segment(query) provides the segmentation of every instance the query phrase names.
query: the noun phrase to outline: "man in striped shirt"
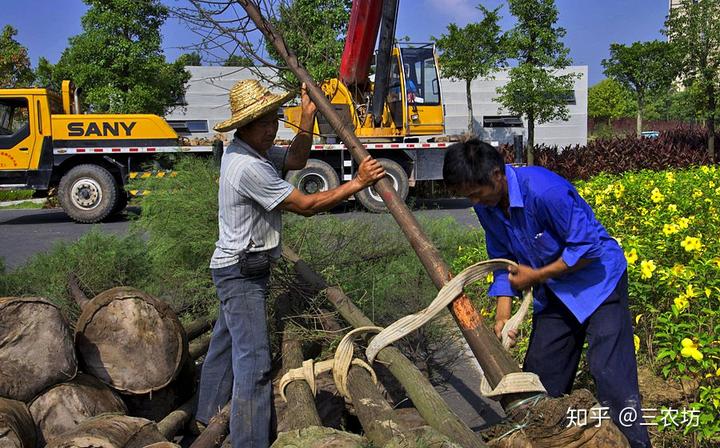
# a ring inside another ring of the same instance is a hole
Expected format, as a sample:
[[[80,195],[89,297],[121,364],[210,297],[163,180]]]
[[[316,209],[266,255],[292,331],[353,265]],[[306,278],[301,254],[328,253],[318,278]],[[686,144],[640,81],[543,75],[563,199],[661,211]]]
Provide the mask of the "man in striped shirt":
[[[272,94],[253,79],[237,83],[230,92],[232,118],[217,125],[214,129],[223,132],[236,128],[235,137],[222,158],[219,185],[219,237],[210,265],[220,302],[219,313],[202,371],[196,420],[204,424],[231,399],[230,434],[233,448],[265,448],[269,447],[271,404],[270,353],[265,310],[266,290],[272,264],[281,255],[281,210],[308,216],[330,209],[357,192],[372,185],[386,173],[381,165],[369,157],[360,164],[356,178],[333,189],[306,196],[283,179],[284,172],[303,168],[309,158],[316,105],[308,97],[304,84],[301,93],[302,112],[299,132],[288,150],[272,145],[278,129],[278,108],[289,96]]]

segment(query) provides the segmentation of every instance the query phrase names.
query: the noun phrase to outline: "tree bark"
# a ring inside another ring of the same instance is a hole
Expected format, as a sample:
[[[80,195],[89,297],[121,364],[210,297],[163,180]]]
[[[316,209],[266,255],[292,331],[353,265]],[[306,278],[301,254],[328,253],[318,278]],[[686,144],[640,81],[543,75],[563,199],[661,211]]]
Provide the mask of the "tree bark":
[[[708,131],[708,153],[711,163],[714,163],[715,159],[715,118],[716,104],[715,89],[711,81],[708,85],[707,91],[709,115],[706,124]]]
[[[644,101],[642,97],[638,96],[637,112],[636,119],[636,130],[637,138],[642,138],[643,121],[643,117],[642,113],[644,106]]]
[[[453,412],[419,369],[395,347],[390,346],[385,348],[378,353],[377,359],[384,364],[403,386],[415,406],[428,424],[457,443],[464,447],[485,447],[484,443]],[[328,299],[335,307],[343,318],[354,327],[374,326],[373,322],[362,313],[343,292],[339,287],[328,287],[325,280],[288,248],[284,246],[283,254],[287,260],[293,264],[295,270],[308,286],[317,292],[324,290]]]
[[[76,302],[80,308],[82,310],[85,305],[89,302],[89,298],[87,296],[80,287],[78,277],[73,273],[68,274],[68,289],[71,296]]]
[[[0,444],[4,448],[17,448],[34,447],[36,444],[36,431],[35,424],[26,404],[20,401],[13,400],[6,398],[0,397],[0,436],[3,439]]]
[[[483,324],[483,320],[468,297],[464,294],[456,298],[449,307],[452,314],[484,372],[491,386],[495,387],[505,374],[521,371],[519,366],[502,346],[491,330]],[[359,163],[369,154],[351,128],[345,123],[329,102],[320,88],[315,84],[307,71],[300,65],[295,56],[287,47],[280,33],[262,16],[256,2],[248,0],[238,0],[249,16],[266,38],[275,48],[299,80],[306,83],[308,93],[318,109],[326,118],[349,149],[355,161]],[[437,249],[431,242],[405,203],[399,198],[389,178],[385,177],[377,182],[374,187],[382,197],[388,209],[398,223],[436,287],[441,288],[452,277],[449,269]],[[518,396],[508,397],[503,401],[505,406],[527,397],[526,393]]]
[[[210,330],[213,327],[215,320],[208,317],[203,317],[191,322],[184,327],[188,340],[193,340]]]
[[[466,78],[466,96],[468,112],[468,132],[472,134],[474,133],[474,129],[473,122],[474,118],[472,101],[471,88],[471,80]]]
[[[352,366],[348,374],[348,391],[350,392],[355,410],[365,432],[365,436],[377,446],[384,446],[392,439],[396,437],[403,438],[403,433],[408,429],[395,417],[393,409],[385,399],[372,381],[370,374],[364,368]]]
[[[189,356],[191,360],[196,360],[205,355],[208,351],[211,339],[211,334],[207,334],[194,340],[189,346]]]
[[[194,415],[196,408],[197,396],[194,396],[177,409],[169,414],[157,424],[158,429],[163,436],[169,440],[173,439]]]
[[[207,427],[190,446],[190,448],[214,448],[220,446],[229,433],[230,410],[231,404],[229,401],[221,410],[219,413],[212,417]]]
[[[304,381],[294,381],[286,386],[287,408],[285,414],[285,418],[288,422],[285,426],[290,430],[297,430],[311,426],[323,426],[318,414],[315,403],[315,399],[312,393],[310,386]],[[301,344],[293,333],[293,325],[288,325],[283,332],[282,349],[282,366],[283,374],[291,369],[302,367],[303,359]]]
[[[535,144],[534,140],[535,136],[535,117],[533,113],[529,113],[527,116],[528,126],[528,132],[527,155],[527,166],[534,166],[534,148]]]

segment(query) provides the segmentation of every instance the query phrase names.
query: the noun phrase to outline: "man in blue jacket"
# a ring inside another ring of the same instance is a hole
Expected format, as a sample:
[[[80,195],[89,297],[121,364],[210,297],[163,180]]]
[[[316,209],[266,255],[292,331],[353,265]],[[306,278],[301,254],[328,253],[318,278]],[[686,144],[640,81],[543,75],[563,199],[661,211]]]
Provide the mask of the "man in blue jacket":
[[[567,180],[541,167],[515,168],[505,164],[502,157],[492,146],[475,138],[449,147],[444,160],[443,177],[449,189],[470,199],[485,233],[488,257],[515,260],[519,266],[496,272],[488,294],[497,298],[495,331],[498,336],[511,314],[511,300],[522,290],[533,286],[534,297],[532,330],[523,369],[537,374],[551,397],[570,393],[576,373],[584,342],[588,342],[587,362],[596,385],[598,399],[633,447],[650,447],[650,441],[642,419],[631,318],[628,307],[627,266],[622,249],[597,220],[592,210]]]

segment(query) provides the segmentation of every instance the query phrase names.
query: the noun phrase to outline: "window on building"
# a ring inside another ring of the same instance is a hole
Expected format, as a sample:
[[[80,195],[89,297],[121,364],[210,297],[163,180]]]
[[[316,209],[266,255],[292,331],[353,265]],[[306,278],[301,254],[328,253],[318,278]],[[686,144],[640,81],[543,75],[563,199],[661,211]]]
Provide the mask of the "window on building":
[[[483,116],[483,127],[487,128],[502,127],[523,127],[523,123],[520,116],[502,115],[497,116]]]

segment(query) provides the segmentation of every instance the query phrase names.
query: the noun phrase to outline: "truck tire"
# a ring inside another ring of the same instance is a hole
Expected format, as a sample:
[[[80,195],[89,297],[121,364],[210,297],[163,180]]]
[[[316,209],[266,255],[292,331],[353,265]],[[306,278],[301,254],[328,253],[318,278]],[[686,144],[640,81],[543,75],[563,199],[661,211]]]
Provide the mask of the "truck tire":
[[[74,221],[82,223],[95,223],[101,221],[110,215],[115,207],[118,200],[118,188],[112,175],[103,167],[90,164],[82,164],[71,169],[63,176],[59,184],[58,198],[61,206],[64,210]]]
[[[326,162],[316,159],[309,159],[304,169],[289,171],[284,178],[304,194],[311,194],[332,189],[339,186],[339,178],[335,170]]]
[[[385,169],[387,174],[392,181],[394,187],[402,201],[406,200],[409,190],[409,182],[407,174],[400,164],[389,159],[379,158],[378,160]],[[387,212],[387,208],[379,194],[375,191],[374,187],[368,187],[355,194],[356,199],[369,211],[375,213],[380,213]]]

